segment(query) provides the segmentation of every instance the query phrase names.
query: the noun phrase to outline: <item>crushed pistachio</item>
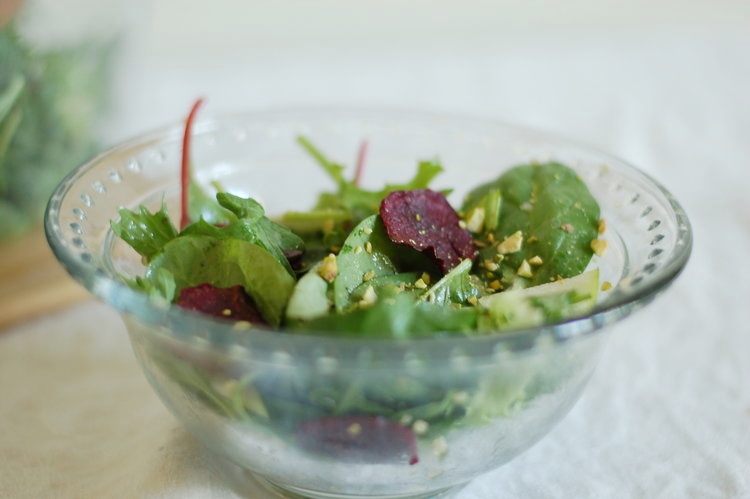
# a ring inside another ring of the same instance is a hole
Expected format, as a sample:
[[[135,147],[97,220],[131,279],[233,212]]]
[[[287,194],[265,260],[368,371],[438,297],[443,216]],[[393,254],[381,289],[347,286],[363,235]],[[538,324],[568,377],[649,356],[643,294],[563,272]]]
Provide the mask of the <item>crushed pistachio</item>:
[[[251,322],[244,320],[239,320],[241,321],[237,321],[233,324],[232,328],[236,330],[244,330],[248,329],[252,326]]]
[[[226,308],[221,311],[221,313],[222,315],[228,317],[232,315],[232,313],[231,309],[227,308]]]
[[[420,278],[414,283],[414,287],[420,289],[426,289],[427,287],[427,285],[422,278]]]
[[[447,441],[444,436],[436,437],[432,442],[432,449],[433,453],[436,457],[441,458],[445,456],[448,452],[448,445]]]
[[[542,259],[539,255],[535,255],[535,256],[529,259],[528,262],[531,265],[535,266],[539,266],[543,264],[543,260]]]
[[[317,271],[320,277],[326,281],[332,283],[336,276],[338,272],[336,256],[332,253],[323,259],[321,264]]]
[[[371,227],[366,227],[363,229],[363,233],[369,235],[370,233],[371,235],[373,231]]]
[[[606,230],[606,220],[602,218],[599,222],[598,227],[598,234],[604,234]]]
[[[421,221],[422,217],[421,214],[417,213],[415,215],[415,219],[417,222]]]
[[[479,303],[479,301],[476,295],[472,295],[467,298],[467,302],[472,305],[475,306]]]
[[[559,228],[568,233],[572,233],[574,231],[574,227],[572,224],[568,223],[565,223],[560,226],[561,227]]]
[[[369,270],[363,274],[363,281],[367,282],[368,281],[372,280],[375,276],[375,271],[373,270]]]
[[[422,281],[426,284],[429,285],[431,280],[429,273],[425,272],[423,272],[421,276]]]
[[[369,285],[365,291],[362,298],[359,302],[360,307],[365,307],[373,305],[377,300],[377,295],[373,287],[374,286]]]
[[[499,265],[495,262],[491,260],[484,260],[482,264],[484,268],[492,272],[496,271],[499,267]]]
[[[493,281],[489,283],[489,287],[494,290],[497,291],[502,289],[503,287],[500,281],[496,279],[496,280]]]
[[[365,251],[369,254],[371,254],[373,250],[372,243],[369,241],[368,240],[365,244]]]
[[[530,278],[532,277],[532,273],[531,268],[529,262],[525,259],[523,259],[517,271],[517,275],[522,276],[520,277]]]
[[[459,220],[458,225],[461,229],[466,229],[467,227],[467,225],[465,221],[463,220]]]
[[[498,245],[497,249],[499,254],[507,254],[516,252],[522,250],[523,240],[523,233],[519,230],[507,237],[500,243]]]
[[[471,232],[476,233],[481,233],[484,227],[485,217],[485,209],[481,207],[475,208],[469,213],[465,222],[465,228]]]
[[[603,256],[607,249],[608,245],[607,240],[598,238],[591,241],[591,248],[597,256]]]
[[[361,253],[363,249],[362,246],[358,245],[354,247],[354,254],[359,254]]]
[[[412,426],[412,430],[413,430],[415,434],[419,436],[424,435],[429,431],[429,423],[421,419],[414,421]]]
[[[601,291],[607,291],[611,289],[612,287],[612,286],[611,282],[607,281],[604,281],[601,286]]]

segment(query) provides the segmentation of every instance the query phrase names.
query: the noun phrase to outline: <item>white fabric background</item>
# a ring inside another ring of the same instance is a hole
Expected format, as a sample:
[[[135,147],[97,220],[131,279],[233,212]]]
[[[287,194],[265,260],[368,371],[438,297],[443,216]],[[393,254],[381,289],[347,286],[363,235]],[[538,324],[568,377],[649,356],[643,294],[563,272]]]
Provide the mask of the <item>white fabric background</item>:
[[[509,464],[472,482],[456,496],[460,499],[549,497],[610,498],[750,497],[750,81],[750,5],[746,2],[602,2],[518,3],[471,0],[460,2],[272,2],[139,0],[126,7],[109,3],[37,1],[39,18],[32,28],[52,40],[65,34],[52,21],[65,3],[67,24],[125,33],[115,81],[115,103],[102,136],[111,143],[180,119],[195,96],[205,96],[213,112],[307,105],[372,105],[470,114],[530,125],[593,144],[640,166],[666,185],[685,206],[695,228],[693,259],[675,285],[646,309],[608,331],[612,338],[585,394],[569,415],[541,442]],[[118,317],[102,304],[91,302],[23,324],[0,334],[0,497],[270,497],[259,489],[234,483],[178,425],[153,395],[139,371]]]

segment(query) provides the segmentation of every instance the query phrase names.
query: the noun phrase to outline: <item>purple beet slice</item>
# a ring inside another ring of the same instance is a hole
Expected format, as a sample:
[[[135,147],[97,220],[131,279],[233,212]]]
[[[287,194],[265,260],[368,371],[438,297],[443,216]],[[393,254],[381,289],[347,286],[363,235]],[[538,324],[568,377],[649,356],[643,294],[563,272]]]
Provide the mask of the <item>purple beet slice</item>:
[[[317,454],[335,457],[342,461],[377,464],[398,462],[400,461],[414,466],[418,461],[416,437],[410,428],[380,416],[355,416],[328,417],[304,422],[298,425],[296,432],[297,443],[304,449]]]
[[[259,313],[249,295],[238,285],[227,288],[221,288],[205,283],[192,287],[187,287],[182,290],[176,303],[181,307],[214,316],[237,321],[245,321],[256,324],[267,324]]]
[[[394,243],[407,245],[430,256],[438,265],[444,274],[467,258],[473,261],[478,254],[470,232],[459,226],[460,218],[442,193],[426,189],[415,190],[393,191],[383,199],[380,208],[380,215],[390,239]]]

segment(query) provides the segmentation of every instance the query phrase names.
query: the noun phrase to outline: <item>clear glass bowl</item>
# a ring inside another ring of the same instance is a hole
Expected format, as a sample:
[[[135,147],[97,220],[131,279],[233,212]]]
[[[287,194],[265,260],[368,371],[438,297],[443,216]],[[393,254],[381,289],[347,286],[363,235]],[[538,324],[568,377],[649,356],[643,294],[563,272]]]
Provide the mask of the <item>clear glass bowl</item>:
[[[433,184],[436,188],[453,188],[452,201],[458,200],[471,187],[497,177],[504,168],[532,161],[558,160],[575,169],[599,201],[607,226],[608,251],[594,262],[613,289],[600,293],[595,310],[585,317],[541,327],[468,338],[375,341],[304,336],[278,331],[249,331],[154,300],[127,287],[119,276],[134,276],[144,272],[140,258],[113,235],[110,226],[120,206],[158,209],[163,201],[177,218],[182,125],[142,136],[103,153],[68,176],[52,196],[46,216],[47,239],[59,260],[90,292],[119,311],[126,323],[134,350],[148,380],[172,413],[206,446],[269,485],[294,497],[333,498],[413,498],[438,496],[512,459],[547,433],[575,403],[594,368],[607,335],[600,330],[645,305],[668,286],[684,267],[691,251],[691,229],[683,209],[666,190],[646,174],[607,154],[543,133],[489,121],[406,112],[363,110],[305,110],[241,114],[200,121],[195,126],[192,149],[195,178],[206,186],[215,181],[237,194],[254,196],[270,214],[311,207],[318,192],[334,186],[294,140],[302,133],[337,162],[353,164],[361,139],[369,139],[370,149],[364,183],[376,187],[408,179],[419,160],[439,157],[446,170]],[[345,397],[363,397],[376,402],[367,414],[338,414]]]

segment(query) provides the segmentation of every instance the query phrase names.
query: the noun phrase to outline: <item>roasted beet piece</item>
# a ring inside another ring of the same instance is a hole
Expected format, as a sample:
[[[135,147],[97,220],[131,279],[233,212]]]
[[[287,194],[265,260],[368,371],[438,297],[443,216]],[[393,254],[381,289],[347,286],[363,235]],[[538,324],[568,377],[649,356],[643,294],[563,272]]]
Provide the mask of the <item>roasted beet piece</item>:
[[[402,462],[412,465],[418,463],[417,444],[413,431],[409,428],[380,416],[353,416],[330,417],[301,423],[297,428],[296,435],[297,441],[303,449],[319,454],[335,457],[343,461],[374,463]]]
[[[252,300],[240,285],[227,288],[220,288],[207,283],[196,286],[184,288],[180,294],[176,304],[182,307],[218,317],[240,321],[246,321],[256,324],[267,324],[257,310]]]
[[[435,260],[442,272],[446,273],[465,259],[475,260],[477,253],[470,232],[459,226],[459,217],[442,193],[426,189],[418,190],[394,191],[384,198],[380,207],[380,214],[389,237],[395,243],[407,245],[430,256]]]

